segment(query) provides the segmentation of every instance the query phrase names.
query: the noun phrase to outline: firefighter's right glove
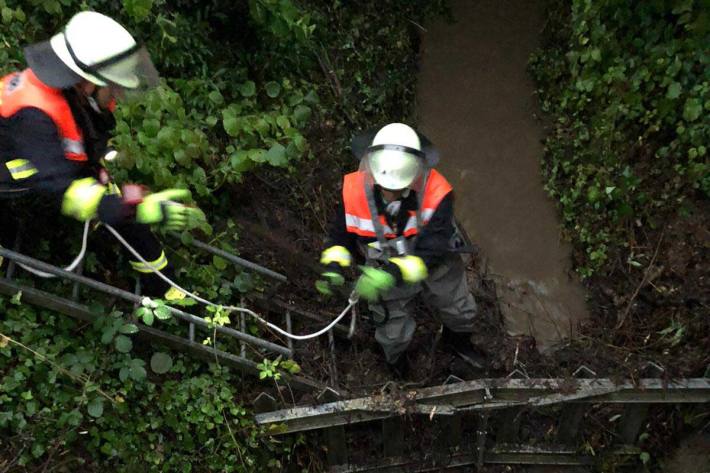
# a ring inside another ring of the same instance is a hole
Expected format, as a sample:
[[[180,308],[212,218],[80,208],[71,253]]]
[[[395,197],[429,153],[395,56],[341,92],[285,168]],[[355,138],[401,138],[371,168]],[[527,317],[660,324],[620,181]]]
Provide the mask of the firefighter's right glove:
[[[328,296],[333,294],[333,287],[339,287],[344,285],[345,279],[341,272],[342,269],[349,267],[352,261],[352,256],[347,248],[339,245],[335,245],[325,249],[321,254],[320,263],[326,267],[326,270],[321,274],[321,278],[315,282],[315,288],[322,294]]]
[[[396,278],[389,272],[383,269],[375,268],[367,266],[360,266],[362,274],[356,282],[354,290],[361,298],[371,302],[379,300],[382,296],[394,287],[396,283]]]
[[[156,193],[150,194],[144,197],[141,203],[136,206],[136,222],[146,224],[160,224],[169,230],[181,230],[185,228],[191,220],[196,220],[205,217],[201,210],[195,207],[190,207],[176,201],[190,199],[191,194],[189,190],[183,189],[169,189]]]
[[[63,196],[61,211],[63,215],[69,216],[81,221],[85,221],[95,217],[99,206],[106,192],[106,187],[102,185],[94,178],[88,177],[73,181],[66,191]]]

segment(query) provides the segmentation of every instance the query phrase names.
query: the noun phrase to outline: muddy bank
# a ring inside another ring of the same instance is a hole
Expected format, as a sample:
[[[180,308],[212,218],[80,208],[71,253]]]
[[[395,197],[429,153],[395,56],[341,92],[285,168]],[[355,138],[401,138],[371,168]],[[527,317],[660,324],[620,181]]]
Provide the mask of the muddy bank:
[[[554,203],[545,194],[539,169],[539,161],[542,154],[542,126],[534,119],[537,110],[532,83],[526,72],[527,59],[536,46],[542,19],[541,2],[524,0],[513,1],[487,0],[476,1],[454,0],[452,4],[454,23],[440,21],[427,25],[423,34],[421,69],[417,93],[419,126],[440,148],[442,159],[439,168],[452,183],[457,194],[457,216],[488,259],[492,273],[496,275],[506,328],[511,335],[529,334],[535,336],[539,349],[546,350],[571,334],[580,320],[586,319],[585,292],[571,272],[570,247],[561,240]]]

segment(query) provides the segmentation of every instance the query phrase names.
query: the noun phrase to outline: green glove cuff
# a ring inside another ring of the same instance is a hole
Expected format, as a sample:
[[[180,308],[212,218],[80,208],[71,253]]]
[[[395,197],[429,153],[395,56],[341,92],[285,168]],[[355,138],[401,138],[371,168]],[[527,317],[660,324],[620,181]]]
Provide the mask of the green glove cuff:
[[[345,284],[345,279],[343,275],[339,273],[335,272],[322,272],[322,277],[326,279],[331,285],[336,286],[341,286]]]
[[[316,281],[315,284],[316,289],[323,295],[329,296],[333,294],[332,287],[335,286],[341,286],[345,284],[345,279],[343,275],[337,272],[333,271],[328,271],[321,274],[322,279]]]
[[[315,282],[315,286],[319,293],[320,293],[326,296],[331,296],[333,293],[328,282],[329,281],[322,280],[318,280]]]
[[[153,200],[147,200],[147,199],[136,206],[136,220],[138,223],[149,224],[162,222],[164,220],[164,216],[161,202]]]

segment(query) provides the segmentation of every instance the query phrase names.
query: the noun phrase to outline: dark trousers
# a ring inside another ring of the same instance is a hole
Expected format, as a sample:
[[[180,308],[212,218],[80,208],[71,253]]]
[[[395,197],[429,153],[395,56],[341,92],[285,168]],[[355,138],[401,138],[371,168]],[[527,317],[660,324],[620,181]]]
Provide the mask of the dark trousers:
[[[53,201],[35,193],[9,199],[0,197],[0,245],[12,249],[19,242],[19,252],[42,259],[59,266],[67,265],[76,253],[81,242],[83,223],[61,215],[59,206]],[[140,275],[142,294],[154,297],[162,297],[170,286],[141,263],[104,228],[99,227],[98,231],[91,231],[89,238],[89,248],[97,253],[101,261],[106,264],[115,259],[116,246],[120,247],[129,260],[131,265]],[[132,223],[113,226],[145,260],[156,265],[169,279],[174,279],[174,271],[171,264],[167,263],[161,244],[148,225]],[[43,240],[48,243],[49,254],[47,258],[37,257],[42,251]]]

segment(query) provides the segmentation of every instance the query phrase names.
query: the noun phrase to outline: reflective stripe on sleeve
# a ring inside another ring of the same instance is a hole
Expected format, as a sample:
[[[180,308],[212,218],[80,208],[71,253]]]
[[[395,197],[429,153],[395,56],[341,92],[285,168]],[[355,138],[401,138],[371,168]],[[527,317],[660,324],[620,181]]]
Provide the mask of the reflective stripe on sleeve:
[[[38,171],[34,165],[29,161],[25,159],[16,159],[7,162],[6,165],[10,173],[13,180],[19,180],[26,179],[37,173]]]

